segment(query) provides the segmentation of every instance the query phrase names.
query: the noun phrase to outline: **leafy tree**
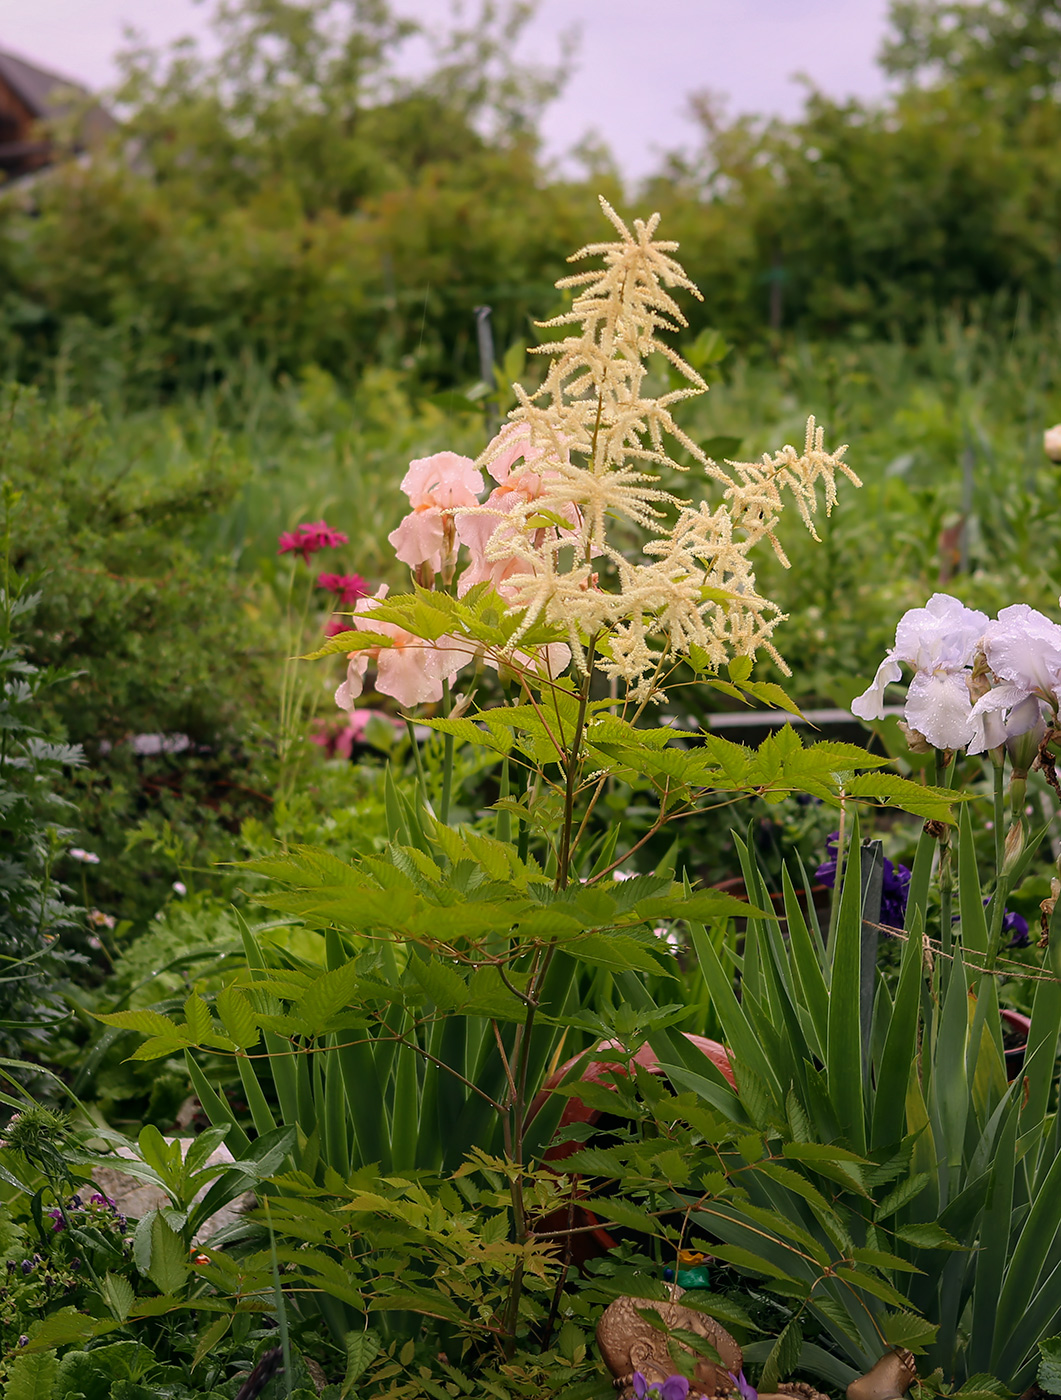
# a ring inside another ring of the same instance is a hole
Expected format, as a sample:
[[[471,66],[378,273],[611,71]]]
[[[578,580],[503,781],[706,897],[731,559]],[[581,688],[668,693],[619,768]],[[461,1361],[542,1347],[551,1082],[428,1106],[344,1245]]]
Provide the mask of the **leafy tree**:
[[[1004,103],[1016,118],[1026,114],[1031,104],[1048,97],[1055,100],[1061,90],[1061,7],[1053,0],[906,0],[893,0],[890,16],[893,33],[883,47],[880,61],[885,70],[909,83],[922,82],[934,85],[956,81],[988,101]]]

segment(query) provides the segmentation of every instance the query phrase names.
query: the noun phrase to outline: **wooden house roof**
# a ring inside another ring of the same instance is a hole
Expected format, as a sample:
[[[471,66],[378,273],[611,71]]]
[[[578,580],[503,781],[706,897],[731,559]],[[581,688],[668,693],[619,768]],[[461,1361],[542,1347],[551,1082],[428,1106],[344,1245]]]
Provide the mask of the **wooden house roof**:
[[[36,120],[59,117],[69,106],[69,95],[64,102],[64,95],[75,94],[80,97],[88,96],[88,90],[81,84],[48,70],[39,67],[0,49],[0,78],[21,100]]]

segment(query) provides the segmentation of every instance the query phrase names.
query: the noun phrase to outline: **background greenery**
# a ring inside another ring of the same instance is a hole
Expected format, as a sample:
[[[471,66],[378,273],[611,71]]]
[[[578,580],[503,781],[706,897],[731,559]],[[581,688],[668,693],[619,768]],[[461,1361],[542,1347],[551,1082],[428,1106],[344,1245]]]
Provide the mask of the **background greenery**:
[[[277,721],[286,657],[318,641],[331,613],[308,568],[276,557],[279,531],[324,517],[350,539],[325,565],[398,587],[406,582],[385,541],[404,509],[398,485],[410,459],[446,448],[477,454],[516,377],[534,381],[534,322],[564,306],[552,285],[571,249],[599,236],[598,192],[632,215],[658,210],[705,302],[688,302],[684,351],[713,385],[681,421],[716,457],[750,456],[801,437],[813,411],[865,483],[842,497],[816,545],[795,529],[785,536],[791,571],[764,560],[760,580],[790,614],[776,636],[801,704],[845,705],[871,676],[901,613],[941,586],[988,612],[1017,599],[1052,611],[1061,572],[1060,471],[1042,455],[1042,430],[1061,418],[1061,141],[1057,6],[1049,0],[895,0],[884,61],[895,91],[875,107],[811,94],[797,122],[726,117],[698,98],[699,145],[667,156],[643,189],[626,188],[604,152],[586,149],[583,175],[559,175],[542,162],[535,123],[564,70],[528,72],[510,59],[522,8],[502,6],[438,43],[426,77],[399,78],[396,56],[409,28],[384,0],[359,0],[336,30],[324,0],[242,0],[218,12],[217,50],[129,51],[114,104],[123,124],[109,153],[0,192],[0,455],[11,571],[4,597],[38,598],[3,617],[3,676],[27,687],[8,696],[0,774],[0,820],[14,857],[0,870],[5,956],[32,957],[34,977],[3,986],[0,1011],[27,1064],[54,1068],[111,1126],[172,1125],[190,1086],[184,1057],[130,1062],[131,1038],[99,1027],[91,1012],[181,1006],[191,987],[211,997],[246,950],[265,876],[235,863],[310,844],[345,860],[383,850],[396,816],[381,758],[412,772],[409,742],[377,726],[347,760],[305,740],[284,745]],[[714,883],[741,871],[729,826],[750,824],[767,880],[780,889],[781,856],[823,859],[831,812],[793,799],[768,807],[750,799],[723,818],[689,823],[680,856],[651,844],[640,861]],[[150,1337],[156,1360],[97,1346],[92,1364],[63,1360],[71,1380],[138,1400],[147,1381],[203,1394],[233,1390],[174,1323]],[[584,1378],[593,1308],[629,1284],[638,1246],[627,1241],[614,1262],[590,1270],[554,1349],[559,1379],[526,1360],[490,1382],[520,1395]],[[499,792],[491,766],[459,754],[452,817],[473,822]],[[389,1393],[418,1394],[401,1323],[365,1363]],[[252,936],[270,962],[321,964],[318,935],[279,923]],[[602,809],[635,836],[651,822],[651,794],[617,782]],[[207,1074],[244,1127],[262,1107],[220,1058]],[[249,1311],[233,1320],[224,1355],[242,1365],[272,1341]],[[332,719],[333,672],[318,666],[305,680],[304,715]],[[500,367],[482,383],[474,308],[490,304]],[[585,992],[606,1018],[623,1009],[623,991],[602,973]],[[881,832],[890,857],[912,859],[917,829],[901,821]],[[32,1289],[3,1312],[8,1343],[40,1300]],[[686,986],[699,1031],[722,1034],[716,1009]],[[1033,920],[1048,883],[1034,874],[1014,900]],[[8,1257],[31,1250],[31,1227],[2,1221]],[[482,1212],[504,1211],[488,1174],[468,1186]],[[428,791],[439,785],[441,738],[423,744]],[[271,1288],[267,1236],[257,1231],[254,1278]],[[674,706],[681,720],[710,706],[691,685]],[[772,1336],[786,1316],[758,1303],[750,1310]],[[675,488],[695,500],[709,487],[692,471]],[[1011,982],[1003,1000],[1028,1005],[1028,985]],[[129,1272],[102,1241],[99,1267]],[[36,768],[9,762],[32,738]],[[335,1347],[307,1323],[299,1342]],[[70,1251],[52,1241],[63,1280]],[[983,784],[975,763],[958,777]]]

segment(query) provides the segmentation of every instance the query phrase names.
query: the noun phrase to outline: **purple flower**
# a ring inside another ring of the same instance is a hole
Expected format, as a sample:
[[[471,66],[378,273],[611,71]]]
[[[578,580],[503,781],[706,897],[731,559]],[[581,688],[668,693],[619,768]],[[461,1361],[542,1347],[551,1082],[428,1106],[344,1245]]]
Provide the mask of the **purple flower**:
[[[1013,948],[1020,948],[1027,947],[1029,943],[1029,926],[1027,920],[1018,913],[1006,910],[1003,917],[1002,930],[1011,934],[1009,946]]]
[[[739,1375],[734,1375],[732,1372],[728,1373],[741,1400],[758,1400],[758,1391],[746,1380],[742,1369]]]
[[[1028,946],[1029,940],[1029,926],[1027,920],[1018,913],[1008,910],[1004,910],[1002,925],[1002,932],[1010,934],[1009,946],[1013,948],[1022,948]],[[985,897],[982,902],[985,908],[991,903],[990,897]],[[952,916],[952,922],[957,922],[960,916],[956,914]]]
[[[689,1382],[687,1378],[679,1374],[670,1375],[661,1386],[654,1383],[651,1386],[642,1372],[634,1372],[632,1378],[632,1385],[636,1400],[687,1400],[689,1389]]]
[[[58,1232],[65,1228],[65,1223],[62,1211],[57,1208],[53,1208],[44,1213],[53,1218],[53,1231]]]
[[[892,927],[901,928],[904,922],[912,871],[903,864],[894,864],[884,857],[882,883],[880,923]],[[837,845],[839,832],[832,832],[826,840],[826,849],[831,857],[817,868],[815,875],[819,882],[831,888],[835,886],[837,863]]]

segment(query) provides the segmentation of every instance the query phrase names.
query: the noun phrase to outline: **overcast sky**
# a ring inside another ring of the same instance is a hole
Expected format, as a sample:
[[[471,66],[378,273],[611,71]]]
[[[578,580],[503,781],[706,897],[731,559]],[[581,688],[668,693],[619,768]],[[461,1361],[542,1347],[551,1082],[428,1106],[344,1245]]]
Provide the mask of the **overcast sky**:
[[[873,60],[885,28],[887,0],[541,0],[538,14],[520,49],[529,60],[555,57],[557,33],[575,24],[582,31],[575,71],[565,93],[547,114],[543,127],[549,154],[562,156],[592,127],[607,141],[627,176],[636,177],[653,168],[656,152],[689,142],[693,132],[684,114],[686,94],[705,87],[728,97],[730,112],[752,111],[794,115],[801,105],[803,88],[793,79],[802,72],[831,96],[877,96],[884,86]],[[127,23],[156,43],[206,29],[207,0],[0,0],[0,46],[99,88],[113,79],[112,57]],[[395,9],[421,19],[440,20],[449,12],[448,0],[396,0]]]

